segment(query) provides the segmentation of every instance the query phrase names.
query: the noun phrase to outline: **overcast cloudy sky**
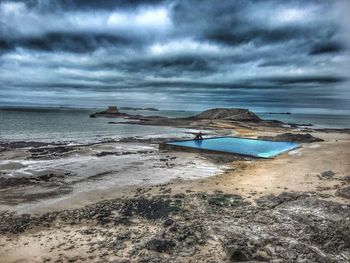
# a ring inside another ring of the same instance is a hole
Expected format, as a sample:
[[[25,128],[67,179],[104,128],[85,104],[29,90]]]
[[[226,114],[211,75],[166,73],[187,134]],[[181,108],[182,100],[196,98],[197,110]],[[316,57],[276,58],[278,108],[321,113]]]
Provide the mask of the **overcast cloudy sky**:
[[[201,109],[215,106],[248,107],[259,110],[270,109],[280,109],[315,112],[339,112],[350,109],[349,74],[349,30],[347,16],[350,12],[347,0],[263,0],[178,1],[138,0],[51,0],[6,1],[0,0],[0,105],[56,105],[103,106],[111,104],[134,106],[152,106],[171,109]]]

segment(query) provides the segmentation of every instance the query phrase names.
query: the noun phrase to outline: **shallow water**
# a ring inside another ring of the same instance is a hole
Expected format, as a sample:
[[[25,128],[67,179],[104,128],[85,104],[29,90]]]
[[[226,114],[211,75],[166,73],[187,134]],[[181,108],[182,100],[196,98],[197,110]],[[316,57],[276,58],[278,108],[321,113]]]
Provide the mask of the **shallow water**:
[[[199,149],[216,151],[232,153],[237,154],[247,155],[256,157],[267,158],[273,157],[279,154],[293,149],[298,147],[300,145],[298,143],[288,142],[279,142],[249,139],[230,137],[221,137],[217,138],[213,138],[200,140],[193,140],[170,142],[166,144],[181,146]]]

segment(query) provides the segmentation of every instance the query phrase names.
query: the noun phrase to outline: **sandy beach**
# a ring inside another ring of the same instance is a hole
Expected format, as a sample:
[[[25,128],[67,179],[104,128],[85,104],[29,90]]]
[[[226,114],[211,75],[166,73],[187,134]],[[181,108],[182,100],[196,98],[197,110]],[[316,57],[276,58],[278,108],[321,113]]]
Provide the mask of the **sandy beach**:
[[[309,127],[307,132],[325,141],[310,143],[302,143],[301,147],[271,159],[240,158],[223,155],[160,151],[157,144],[163,140],[132,140],[120,142],[109,142],[86,145],[15,144],[3,145],[0,168],[2,177],[11,172],[1,186],[0,262],[225,262],[254,261],[288,262],[348,262],[350,258],[349,242],[350,172],[350,134],[345,131],[312,131]],[[236,136],[256,138],[260,136],[273,136],[287,132],[306,134],[303,130],[275,126],[264,126],[216,121],[211,123],[217,134],[230,132]]]

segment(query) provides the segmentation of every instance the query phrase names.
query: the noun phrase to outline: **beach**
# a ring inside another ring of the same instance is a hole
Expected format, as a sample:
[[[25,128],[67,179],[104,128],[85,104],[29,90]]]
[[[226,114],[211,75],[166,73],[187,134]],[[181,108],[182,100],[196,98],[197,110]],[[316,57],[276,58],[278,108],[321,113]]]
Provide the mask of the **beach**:
[[[0,263],[81,263],[232,263],[236,262],[307,263],[350,263],[350,0],[323,1],[189,0],[107,0],[103,1],[63,0],[0,0]]]
[[[0,254],[1,262],[211,262],[263,261],[282,262],[348,262],[350,258],[349,241],[350,217],[350,135],[347,129],[314,129],[310,127],[294,127],[271,123],[257,123],[220,120],[198,120],[189,122],[175,122],[176,128],[202,129],[204,125],[208,127],[213,136],[226,135],[254,138],[288,133],[299,134],[309,134],[324,141],[310,143],[302,141],[300,148],[284,153],[272,159],[261,159],[213,154],[158,150],[158,144],[172,138],[160,137],[146,138],[132,137],[116,140],[85,143],[53,142],[9,142],[1,144],[1,197]],[[181,133],[178,138],[187,139],[189,134]],[[146,126],[153,120],[144,120]]]

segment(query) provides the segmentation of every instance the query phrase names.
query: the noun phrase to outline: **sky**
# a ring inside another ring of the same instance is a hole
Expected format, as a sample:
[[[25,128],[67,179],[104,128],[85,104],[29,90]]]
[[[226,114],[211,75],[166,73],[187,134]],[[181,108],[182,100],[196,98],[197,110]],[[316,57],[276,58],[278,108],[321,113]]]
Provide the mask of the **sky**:
[[[244,107],[259,111],[277,111],[339,113],[350,113],[349,59],[350,41],[349,0],[343,0],[222,0],[218,1],[206,0],[103,0],[44,0],[8,1],[0,0],[0,106],[13,105],[38,105],[92,107],[104,107],[108,105],[147,107],[156,107],[164,109],[196,110],[214,107]]]

